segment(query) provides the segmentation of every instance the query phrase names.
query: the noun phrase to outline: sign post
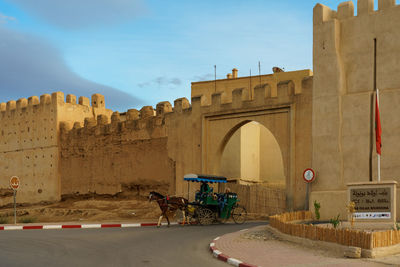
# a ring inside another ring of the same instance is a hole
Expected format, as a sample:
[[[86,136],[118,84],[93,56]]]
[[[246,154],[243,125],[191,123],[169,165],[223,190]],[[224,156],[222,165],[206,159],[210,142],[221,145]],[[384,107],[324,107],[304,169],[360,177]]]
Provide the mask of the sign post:
[[[315,179],[315,173],[313,169],[309,168],[308,168],[304,170],[303,174],[303,178],[306,183],[306,195],[305,206],[305,210],[309,210],[309,191],[310,183],[314,181]]]
[[[13,190],[14,206],[14,224],[16,224],[16,196],[17,190],[19,187],[20,182],[18,177],[16,176],[12,176],[10,180],[10,186]]]

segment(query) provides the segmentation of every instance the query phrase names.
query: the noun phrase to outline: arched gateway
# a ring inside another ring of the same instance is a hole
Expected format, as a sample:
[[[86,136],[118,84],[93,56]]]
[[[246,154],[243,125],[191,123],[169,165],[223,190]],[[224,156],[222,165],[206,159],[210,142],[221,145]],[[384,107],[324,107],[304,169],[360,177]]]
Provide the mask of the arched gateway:
[[[284,165],[282,151],[278,142],[273,133],[264,126],[258,122],[245,120],[232,128],[225,136],[219,148],[220,159],[215,161],[216,165],[215,172],[232,179],[237,182],[244,184],[259,184],[267,186],[271,188],[286,189],[286,176],[287,172]]]
[[[232,170],[237,162],[233,157],[239,157],[239,166],[235,166],[241,168],[240,177],[249,180],[261,182],[260,175],[260,170],[262,163],[269,164],[261,159],[263,155],[268,159],[272,160],[270,153],[283,162],[283,175],[286,179],[289,175],[290,158],[289,154],[290,136],[289,109],[284,108],[275,110],[266,110],[254,112],[247,112],[222,118],[220,117],[216,120],[211,117],[207,118],[208,125],[207,130],[208,137],[205,141],[206,146],[204,154],[206,158],[205,172],[216,173],[227,176],[222,171]],[[276,141],[278,150],[274,149],[267,151],[267,147],[262,147],[262,143],[270,142],[271,137]],[[221,169],[221,163],[232,160],[234,164],[225,164]],[[291,182],[285,181],[285,185]],[[225,151],[229,149],[234,151]],[[256,121],[260,123],[253,123]]]
[[[254,146],[258,152],[259,168],[262,168],[276,158],[282,165],[281,185],[285,186],[288,209],[300,209],[304,207],[305,193],[305,187],[302,177],[303,170],[311,166],[312,84],[311,71],[298,71],[300,72],[277,73],[253,78],[262,81],[259,85],[254,81],[255,87],[232,89],[237,82],[244,83],[243,79],[252,79],[248,77],[221,80],[197,84],[192,84],[192,105],[185,99],[178,99],[174,104],[174,112],[167,114],[165,122],[168,126],[168,149],[170,158],[175,161],[176,178],[175,182],[176,194],[187,194],[187,186],[182,180],[184,173],[203,173],[220,175],[229,168],[225,161],[224,150],[229,148],[228,144],[237,131],[247,125],[257,124],[260,128],[260,132],[241,137],[242,142],[248,142],[248,147]],[[240,163],[242,170],[246,169],[246,155],[242,155]],[[265,142],[272,144],[274,153],[268,153]],[[250,176],[252,170],[249,162],[247,169]],[[218,93],[213,93],[209,87],[215,87]],[[198,96],[193,94],[203,92]],[[264,134],[263,140],[261,130]]]

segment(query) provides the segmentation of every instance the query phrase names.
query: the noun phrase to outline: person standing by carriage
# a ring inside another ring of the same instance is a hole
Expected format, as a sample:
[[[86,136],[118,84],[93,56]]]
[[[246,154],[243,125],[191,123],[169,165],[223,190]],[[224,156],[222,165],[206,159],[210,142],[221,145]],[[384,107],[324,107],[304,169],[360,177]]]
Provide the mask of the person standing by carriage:
[[[201,182],[200,191],[201,195],[203,193],[209,194],[208,193],[212,192],[211,191],[210,187],[207,182]]]

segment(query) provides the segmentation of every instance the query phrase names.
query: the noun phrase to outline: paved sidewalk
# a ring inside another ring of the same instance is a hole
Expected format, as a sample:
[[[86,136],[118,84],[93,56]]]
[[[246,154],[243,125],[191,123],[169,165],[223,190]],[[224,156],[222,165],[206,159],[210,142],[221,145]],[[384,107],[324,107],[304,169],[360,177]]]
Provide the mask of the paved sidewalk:
[[[285,241],[278,240],[271,234],[265,230],[266,226],[257,226],[257,227],[236,232],[224,235],[213,241],[215,249],[216,249],[229,258],[233,258],[245,263],[257,266],[349,266],[358,266],[362,267],[375,266],[400,266],[400,256],[385,257],[384,259],[348,259],[334,253],[316,248],[309,248]]]

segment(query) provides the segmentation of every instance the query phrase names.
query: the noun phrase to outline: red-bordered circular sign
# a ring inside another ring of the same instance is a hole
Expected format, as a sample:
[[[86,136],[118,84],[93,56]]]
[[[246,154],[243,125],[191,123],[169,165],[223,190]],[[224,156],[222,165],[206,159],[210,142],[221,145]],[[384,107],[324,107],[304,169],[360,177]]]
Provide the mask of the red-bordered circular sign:
[[[315,179],[315,173],[313,169],[309,168],[308,168],[304,170],[303,174],[303,178],[305,182],[310,183],[314,181]]]
[[[10,186],[13,190],[17,190],[19,187],[20,182],[18,177],[17,176],[13,176],[12,178],[11,176],[10,182]]]

